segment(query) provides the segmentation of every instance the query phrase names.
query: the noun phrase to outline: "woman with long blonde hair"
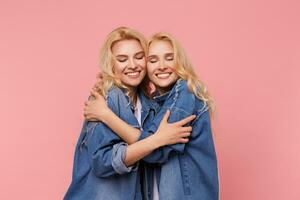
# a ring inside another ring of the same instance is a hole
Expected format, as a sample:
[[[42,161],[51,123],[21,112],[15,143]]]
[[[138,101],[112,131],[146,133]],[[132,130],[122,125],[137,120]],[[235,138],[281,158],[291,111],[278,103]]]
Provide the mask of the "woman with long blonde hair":
[[[130,144],[125,142],[111,129],[101,122],[97,122],[92,120],[84,122],[75,152],[72,181],[68,190],[64,198],[66,200],[80,200],[84,199],[93,200],[143,200],[143,195],[140,180],[140,167],[138,161],[159,147],[180,142],[183,143],[188,141],[184,137],[189,135],[183,125],[194,118],[190,117],[180,123],[169,123],[165,120],[163,120],[157,131],[152,136],[138,142]],[[130,125],[128,129],[140,130],[146,118],[151,118],[151,114],[150,110],[154,109],[151,102],[146,98],[146,94],[144,89],[147,85],[143,82],[146,72],[146,41],[142,35],[131,28],[121,27],[111,32],[107,37],[101,51],[100,59],[103,76],[103,87],[98,92],[104,96],[107,107],[116,117]],[[90,100],[90,105],[97,101]]]

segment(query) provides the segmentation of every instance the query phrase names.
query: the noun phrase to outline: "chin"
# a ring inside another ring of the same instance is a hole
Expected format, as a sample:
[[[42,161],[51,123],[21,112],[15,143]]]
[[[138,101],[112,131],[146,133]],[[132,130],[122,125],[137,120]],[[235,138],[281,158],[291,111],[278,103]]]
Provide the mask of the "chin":
[[[126,85],[132,87],[137,87],[141,82],[141,80],[137,80],[139,81],[131,81],[125,82]]]

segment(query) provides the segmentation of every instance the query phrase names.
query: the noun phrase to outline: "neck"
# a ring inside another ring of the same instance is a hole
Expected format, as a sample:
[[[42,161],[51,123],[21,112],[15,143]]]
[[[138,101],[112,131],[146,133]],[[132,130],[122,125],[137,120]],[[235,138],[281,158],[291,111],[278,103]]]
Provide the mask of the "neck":
[[[133,87],[127,86],[129,94],[129,97],[132,101],[134,105],[136,104],[137,100],[137,87]]]
[[[157,90],[160,96],[161,95],[162,95],[166,93],[172,89],[175,83],[171,84],[169,86],[165,87],[160,87],[156,86]]]

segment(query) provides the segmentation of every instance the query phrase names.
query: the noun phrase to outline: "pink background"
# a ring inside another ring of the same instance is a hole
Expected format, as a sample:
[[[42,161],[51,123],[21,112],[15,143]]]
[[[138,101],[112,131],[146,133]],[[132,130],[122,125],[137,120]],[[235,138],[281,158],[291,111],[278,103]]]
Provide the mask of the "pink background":
[[[62,198],[70,182],[72,169],[74,148],[82,125],[82,111],[83,105],[95,80],[95,76],[98,71],[98,55],[100,46],[106,34],[116,27],[123,25],[135,28],[149,36],[156,31],[167,31],[173,33],[183,45],[202,79],[207,85],[216,101],[218,111],[214,124],[216,148],[218,153],[221,189],[221,200],[300,200],[300,105],[300,83],[299,79],[300,71],[300,4],[298,0],[206,1],[123,1],[76,1],[72,0],[50,1],[29,0],[25,1],[0,0],[0,91],[1,129],[0,152],[1,163],[0,168],[0,199],[9,199],[50,200]]]

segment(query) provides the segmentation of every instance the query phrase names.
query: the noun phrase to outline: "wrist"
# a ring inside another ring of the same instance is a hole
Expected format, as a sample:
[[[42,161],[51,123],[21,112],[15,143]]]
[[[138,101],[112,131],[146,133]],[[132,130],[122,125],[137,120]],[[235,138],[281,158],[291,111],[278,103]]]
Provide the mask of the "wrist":
[[[100,108],[102,109],[101,112],[98,113],[97,118],[98,120],[104,123],[107,123],[109,120],[110,112],[113,112],[107,107],[103,107],[105,108]]]
[[[152,139],[154,147],[156,148],[154,149],[161,147],[165,145],[163,142],[164,141],[160,138],[159,134],[156,133],[154,134],[150,136],[148,136]]]

